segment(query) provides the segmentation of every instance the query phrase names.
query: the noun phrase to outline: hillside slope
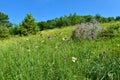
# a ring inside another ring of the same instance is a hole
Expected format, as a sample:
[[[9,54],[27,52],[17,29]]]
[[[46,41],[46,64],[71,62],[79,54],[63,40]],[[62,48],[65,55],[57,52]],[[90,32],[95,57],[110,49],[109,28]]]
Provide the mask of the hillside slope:
[[[73,26],[59,29],[57,29],[43,31],[34,36],[22,37],[11,38],[11,39],[3,41],[0,41],[0,79],[3,80],[19,80],[17,79],[24,80],[113,80],[119,80],[120,78],[120,38],[116,37],[111,39],[105,39],[85,40],[80,41],[78,40],[74,40],[69,39],[74,28],[76,28]],[[70,40],[66,40],[66,39],[68,39]]]

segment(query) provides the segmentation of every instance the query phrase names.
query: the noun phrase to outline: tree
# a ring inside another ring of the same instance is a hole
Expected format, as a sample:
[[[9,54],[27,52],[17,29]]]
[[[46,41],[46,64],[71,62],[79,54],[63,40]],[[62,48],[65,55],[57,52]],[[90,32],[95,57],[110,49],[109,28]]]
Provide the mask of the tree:
[[[98,22],[103,23],[109,22],[109,19],[100,15],[101,14],[97,14],[96,13],[95,18]]]
[[[109,20],[105,17],[101,17],[100,21],[98,22],[103,23],[107,23],[108,21]]]
[[[1,12],[0,13],[0,23],[8,23],[9,22],[8,20],[9,18],[7,17],[9,16]]]
[[[35,20],[32,15],[33,14],[27,14],[23,21],[22,22],[21,26],[20,24],[21,30],[21,34],[25,35],[26,36],[30,34],[36,34],[39,30],[39,29],[36,23],[35,24]]]
[[[57,21],[56,26],[60,28],[64,26],[69,26],[70,24],[71,26],[70,21],[67,17],[68,16],[63,16],[65,17],[60,17]]]
[[[38,22],[39,29],[42,31],[43,30],[48,29],[48,23],[44,21],[40,21],[42,22]]]
[[[52,29],[56,27],[56,23],[55,19],[51,20],[47,20],[46,25],[47,30],[48,29]]]
[[[8,27],[12,27],[12,23],[9,22],[9,18],[8,15],[4,14],[5,13],[0,12],[0,24],[5,24],[6,26],[6,27],[10,28]]]
[[[71,25],[79,24],[80,22],[80,17],[76,15],[78,14],[75,13],[74,14],[70,14],[68,18],[69,18]]]
[[[9,21],[8,15],[4,14],[5,13],[0,12],[0,39],[7,38],[9,37],[9,28],[13,26],[12,25]]]
[[[120,21],[120,16],[117,16],[115,20],[118,21]]]
[[[108,17],[108,21],[111,22],[115,20],[114,17]]]
[[[95,17],[95,18],[99,23],[101,20],[101,15],[100,14],[96,14]]]
[[[84,15],[85,21],[86,22],[90,22],[93,18],[94,17],[90,15],[86,15],[85,17]]]
[[[0,24],[0,39],[10,38],[9,37],[9,30],[5,24]]]
[[[21,26],[20,26],[16,24],[14,24],[12,28],[10,30],[10,34],[13,35],[20,35],[21,37],[21,30],[22,32]]]

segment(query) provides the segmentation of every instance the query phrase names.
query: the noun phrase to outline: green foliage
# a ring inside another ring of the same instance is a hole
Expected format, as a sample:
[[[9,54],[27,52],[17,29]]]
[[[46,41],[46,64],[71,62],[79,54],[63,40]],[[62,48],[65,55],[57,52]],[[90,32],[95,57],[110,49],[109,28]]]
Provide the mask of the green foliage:
[[[100,14],[96,14],[95,17],[95,18],[99,23],[101,19],[101,15]]]
[[[105,38],[111,38],[116,37],[120,37],[120,24],[114,24],[116,25],[111,25],[105,29],[102,30],[99,36]]]
[[[0,39],[10,38],[9,37],[9,30],[12,25],[8,20],[8,18],[9,20],[8,15],[4,14],[5,13],[0,12]]]
[[[112,22],[115,21],[114,17],[108,17],[108,22]]]
[[[120,21],[120,16],[117,16],[115,20],[118,21]]]
[[[13,26],[10,30],[10,34],[12,35],[16,35],[20,34],[20,29],[19,25],[16,25],[15,23],[14,28]]]
[[[48,23],[47,23],[43,21],[41,22],[39,22],[38,25],[41,31],[47,29],[48,29]]]
[[[47,26],[46,29],[51,29],[55,28],[57,23],[56,24],[56,20],[48,20],[45,26]]]
[[[90,22],[93,18],[94,20],[94,17],[90,15],[85,15],[87,16],[83,16],[85,20],[85,22]]]
[[[7,23],[9,18],[7,17],[9,16],[1,12],[0,13],[0,23]]]
[[[61,17],[49,20],[45,21],[42,21],[37,23],[40,29],[40,30],[51,29],[55,28],[59,28],[63,27],[68,26],[79,24],[85,22],[89,22],[93,19],[96,19],[99,23],[103,23],[114,22],[115,21],[114,17],[107,17],[109,18],[105,17],[101,16],[102,15],[97,14],[94,16],[90,15],[80,16],[75,13],[73,14],[71,14],[67,16],[66,15]]]
[[[5,13],[0,12],[0,24],[5,24],[6,26],[6,27],[10,28],[8,27],[12,27],[12,23],[9,22],[9,18],[8,15],[4,14]]]
[[[71,26],[70,21],[67,17],[68,16],[63,16],[65,17],[60,17],[57,21],[56,26],[60,28],[66,26],[70,26],[70,24]]]
[[[33,14],[27,14],[23,21],[22,22],[21,26],[20,24],[21,30],[21,34],[25,36],[29,35],[30,34],[36,34],[39,30],[39,29],[36,23],[35,24],[35,20],[32,15]]]
[[[104,80],[113,80],[118,79],[120,78],[116,76],[120,76],[118,75],[119,71],[116,70],[119,70],[119,66],[117,65],[119,65],[118,61],[120,61],[116,58],[119,57],[118,54],[118,52],[115,52],[117,53],[110,51],[112,50],[106,50],[108,51],[104,51],[100,54],[98,54],[97,58],[96,56],[92,58],[93,60],[93,61],[89,63],[90,70],[86,69],[88,70],[88,73],[86,75],[89,79],[94,80],[98,80],[96,79],[101,80],[99,79]]]
[[[119,56],[120,48],[120,37],[116,37],[111,39],[102,39],[102,38],[95,40],[83,40],[81,41],[77,40],[73,40],[65,41],[61,39],[66,36],[69,37],[71,36],[71,33],[74,27],[67,27],[65,28],[42,31],[43,37],[44,38],[40,38],[40,35],[34,35],[23,37],[12,38],[8,40],[2,41],[0,41],[0,79],[3,80],[119,80],[120,78],[120,54]],[[47,37],[49,34],[51,37],[49,40]]]
[[[108,19],[104,17],[101,17],[100,23],[107,23],[108,21]]]
[[[94,17],[97,21],[101,23],[105,23],[115,21],[114,17],[107,17],[109,18],[104,17],[99,14],[96,14]]]
[[[70,24],[73,25],[79,24],[80,22],[80,16],[78,16],[75,12],[74,14],[70,14],[68,17],[69,21],[70,19]]]
[[[53,20],[48,20],[45,22],[46,21],[38,22],[38,26],[40,27],[40,30],[48,29],[59,28],[72,25],[78,24],[82,22],[88,21],[89,19],[89,17],[90,16],[90,17],[91,20],[92,15],[91,17],[90,15],[86,18],[88,18],[88,19],[83,18],[85,17],[79,16],[75,13],[73,14],[68,15],[70,16],[63,16],[59,18],[51,19]]]
[[[5,26],[7,25],[0,25],[0,39],[4,39],[9,38],[9,29]]]

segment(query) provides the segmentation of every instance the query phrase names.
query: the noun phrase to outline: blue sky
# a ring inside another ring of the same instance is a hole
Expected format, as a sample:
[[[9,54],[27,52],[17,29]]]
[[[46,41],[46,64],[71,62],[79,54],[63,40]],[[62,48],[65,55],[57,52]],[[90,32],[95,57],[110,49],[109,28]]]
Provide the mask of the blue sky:
[[[32,13],[32,14],[34,17],[36,21],[44,21],[58,17],[66,15],[69,15],[71,13],[77,13],[79,15],[94,15],[99,14],[106,17],[111,16],[116,17],[114,16],[119,16],[120,14],[120,0],[0,0],[0,12],[2,12],[8,15],[9,16],[9,20],[13,23],[19,24],[24,18],[25,17],[27,13]]]

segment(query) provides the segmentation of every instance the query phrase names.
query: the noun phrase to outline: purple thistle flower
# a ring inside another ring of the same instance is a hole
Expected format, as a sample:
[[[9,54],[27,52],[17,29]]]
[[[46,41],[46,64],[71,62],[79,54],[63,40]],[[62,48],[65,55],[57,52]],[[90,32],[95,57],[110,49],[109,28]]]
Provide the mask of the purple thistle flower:
[[[90,36],[93,40],[94,38],[94,34],[92,32]]]
[[[48,36],[48,39],[52,38],[50,37],[52,36]]]

